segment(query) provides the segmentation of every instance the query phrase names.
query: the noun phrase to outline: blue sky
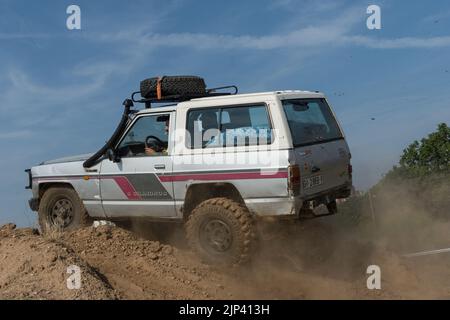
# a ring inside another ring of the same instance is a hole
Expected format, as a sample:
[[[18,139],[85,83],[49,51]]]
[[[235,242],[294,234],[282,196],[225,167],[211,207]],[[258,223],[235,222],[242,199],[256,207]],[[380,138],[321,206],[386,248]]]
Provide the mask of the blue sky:
[[[96,151],[112,133],[122,112],[121,103],[132,91],[137,90],[141,79],[156,75],[193,74],[205,77],[209,87],[236,83],[242,92],[288,89],[319,90],[326,93],[345,130],[353,155],[355,185],[362,190],[376,182],[395,163],[406,145],[434,130],[439,122],[450,122],[450,3],[446,1],[314,1],[310,0],[250,1],[48,1],[0,0],[0,88],[1,106],[0,147],[3,155],[0,160],[0,224],[11,221],[21,225],[34,224],[35,216],[26,205],[31,193],[23,188],[27,181],[23,170],[44,160],[62,156]],[[382,30],[368,30],[366,26],[366,7],[371,4],[380,5],[382,14]],[[66,27],[66,7],[74,3],[81,7],[81,30],[68,31]]]

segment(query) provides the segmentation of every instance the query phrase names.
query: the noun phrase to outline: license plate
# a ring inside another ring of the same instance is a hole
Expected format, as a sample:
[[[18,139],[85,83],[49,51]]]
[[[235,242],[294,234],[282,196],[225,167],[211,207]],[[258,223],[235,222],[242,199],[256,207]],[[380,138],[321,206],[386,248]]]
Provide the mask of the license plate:
[[[323,184],[323,179],[322,175],[317,175],[315,176],[303,179],[303,189],[309,189]]]

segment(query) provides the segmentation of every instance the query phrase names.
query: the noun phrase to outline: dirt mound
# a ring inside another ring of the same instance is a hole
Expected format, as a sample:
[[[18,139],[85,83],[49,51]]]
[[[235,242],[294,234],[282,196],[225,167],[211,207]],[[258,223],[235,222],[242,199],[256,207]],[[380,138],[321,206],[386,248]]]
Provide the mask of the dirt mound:
[[[39,236],[35,230],[29,229],[22,229],[16,230],[14,225],[9,224],[0,228],[0,299],[113,299],[117,297],[113,288],[98,274],[96,270],[77,256],[74,252],[58,242],[45,239]],[[83,290],[68,290],[65,280],[71,275],[67,273],[67,266],[76,265],[81,269],[83,282]]]
[[[343,225],[340,216],[305,223],[277,222],[261,225],[261,246],[250,265],[224,270],[203,264],[182,245],[174,246],[152,240],[147,240],[118,227],[110,226],[89,227],[69,233],[54,233],[42,237],[33,229],[17,229],[11,224],[0,227],[0,298],[9,299],[332,299],[450,298],[450,259],[444,257],[413,259],[405,259],[392,251],[385,245],[367,239],[355,229]],[[382,271],[382,290],[368,290],[366,286],[367,275],[366,270],[369,265],[379,265]],[[69,265],[78,265],[81,270],[81,289],[69,290],[66,285]]]
[[[117,227],[101,226],[97,228],[85,228],[62,236],[62,241],[74,250],[77,254],[91,265],[95,265],[98,269],[118,291],[121,297],[127,299],[177,299],[200,298],[222,298],[226,296],[220,284],[224,280],[221,276],[212,272],[209,266],[201,264],[187,252],[180,251],[171,246],[155,241],[140,239],[130,232]]]

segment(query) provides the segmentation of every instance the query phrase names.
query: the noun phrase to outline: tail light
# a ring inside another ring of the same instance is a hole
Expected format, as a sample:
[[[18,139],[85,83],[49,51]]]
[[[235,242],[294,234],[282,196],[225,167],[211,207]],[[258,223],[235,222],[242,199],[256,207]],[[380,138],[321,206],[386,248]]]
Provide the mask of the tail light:
[[[297,165],[290,165],[288,168],[288,189],[292,191],[297,191],[299,190],[301,177],[300,176],[300,167]]]
[[[353,169],[351,164],[348,164],[348,174],[351,179],[352,175]]]

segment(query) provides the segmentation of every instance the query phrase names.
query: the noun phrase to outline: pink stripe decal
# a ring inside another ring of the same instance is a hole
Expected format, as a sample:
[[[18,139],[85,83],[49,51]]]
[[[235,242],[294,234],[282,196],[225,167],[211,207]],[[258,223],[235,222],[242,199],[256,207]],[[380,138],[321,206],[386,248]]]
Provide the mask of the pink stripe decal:
[[[126,177],[122,176],[116,176],[112,177],[109,178],[112,178],[117,183],[121,190],[122,190],[129,200],[139,200],[141,199],[138,193],[137,193],[132,185]]]
[[[141,198],[127,178],[128,177],[122,176],[89,176],[89,180],[94,179],[99,179],[103,180],[108,179],[113,179],[117,184],[125,195],[126,195],[129,200],[141,200]],[[45,177],[41,178],[37,177],[36,178],[39,184],[40,181],[52,181],[56,182],[68,180],[82,180],[84,176],[62,176],[60,177]]]
[[[261,174],[261,172],[244,172],[242,173],[222,173],[200,174],[164,175],[158,176],[161,182],[172,182],[192,180],[210,181],[213,180],[230,180],[253,179],[264,179],[285,178],[289,177],[287,172],[279,172],[272,174]]]

